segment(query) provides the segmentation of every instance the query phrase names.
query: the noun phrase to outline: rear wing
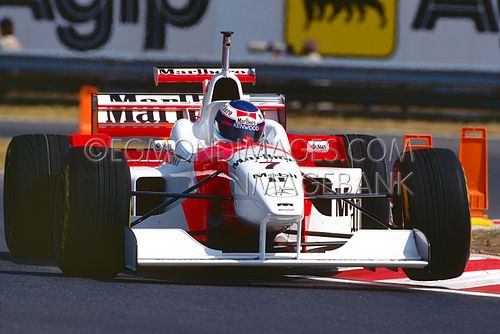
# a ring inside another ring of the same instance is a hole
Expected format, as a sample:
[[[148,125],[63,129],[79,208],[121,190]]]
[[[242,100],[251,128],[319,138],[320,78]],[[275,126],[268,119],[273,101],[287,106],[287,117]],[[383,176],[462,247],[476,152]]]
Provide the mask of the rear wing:
[[[154,79],[157,86],[164,83],[202,83],[206,80],[210,80],[215,75],[222,72],[222,68],[180,68],[154,67]],[[236,75],[240,82],[255,84],[256,82],[256,73],[254,68],[231,68],[228,72]]]
[[[251,95],[244,95],[244,98],[255,105],[264,113],[265,119],[270,119],[276,121],[282,125],[286,130],[286,100],[284,95],[278,94],[253,94]]]
[[[104,93],[93,94],[92,113],[92,134],[107,134],[113,137],[135,137],[168,138],[174,123],[179,119],[184,118],[194,122],[199,116],[203,100],[203,94],[176,94],[164,93],[160,94],[136,93],[118,93],[114,94]],[[283,95],[271,94],[258,94],[254,95],[244,95],[245,99],[255,104],[263,111],[266,118],[275,120],[286,126],[286,120],[285,99]]]

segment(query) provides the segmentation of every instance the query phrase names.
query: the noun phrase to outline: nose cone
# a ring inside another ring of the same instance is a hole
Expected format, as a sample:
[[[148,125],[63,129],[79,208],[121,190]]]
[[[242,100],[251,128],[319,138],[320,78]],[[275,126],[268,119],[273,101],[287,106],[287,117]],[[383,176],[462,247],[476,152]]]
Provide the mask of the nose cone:
[[[258,226],[263,220],[267,220],[269,228],[278,230],[303,219],[304,210],[304,201],[303,180],[299,167],[291,155],[283,151],[263,152],[255,152],[250,149],[237,153],[231,162],[229,168],[232,173],[234,202],[236,215],[247,224]]]

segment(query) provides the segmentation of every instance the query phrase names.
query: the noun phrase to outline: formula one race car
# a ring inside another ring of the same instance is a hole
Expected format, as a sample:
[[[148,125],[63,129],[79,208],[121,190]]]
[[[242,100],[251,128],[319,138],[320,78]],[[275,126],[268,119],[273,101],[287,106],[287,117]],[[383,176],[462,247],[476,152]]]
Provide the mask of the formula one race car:
[[[331,270],[340,267],[403,268],[410,278],[420,280],[447,279],[461,275],[468,261],[470,244],[470,219],[467,190],[462,168],[454,153],[444,149],[425,149],[406,152],[400,155],[388,180],[383,144],[375,138],[365,135],[301,135],[286,133],[285,97],[271,94],[245,95],[241,84],[255,82],[255,70],[245,68],[229,69],[230,33],[224,32],[222,69],[154,68],[156,84],[187,82],[203,83],[203,94],[135,94],[94,94],[92,111],[92,135],[26,135],[14,137],[8,149],[5,172],[5,234],[9,248],[15,257],[55,257],[64,275],[95,277],[113,277],[124,268],[136,271],[150,267],[209,266],[241,266],[295,269]]]

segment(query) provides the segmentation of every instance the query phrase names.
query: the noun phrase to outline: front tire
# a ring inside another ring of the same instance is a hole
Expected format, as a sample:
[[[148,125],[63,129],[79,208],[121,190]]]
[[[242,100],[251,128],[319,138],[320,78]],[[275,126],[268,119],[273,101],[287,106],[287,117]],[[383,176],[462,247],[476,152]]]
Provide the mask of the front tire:
[[[25,135],[13,137],[8,147],[5,164],[4,189],[4,223],[6,243],[13,256],[17,258],[51,258],[53,254],[52,223],[53,219],[53,202],[55,187],[55,179],[61,172],[65,155],[69,150],[69,140],[67,136],[39,134],[35,135]]]
[[[103,158],[98,162],[87,157],[86,148],[75,148],[70,151],[68,164],[58,180],[58,216],[54,224],[54,238],[58,264],[63,273],[68,276],[75,276],[99,278],[113,278],[122,270],[124,254],[124,230],[128,226],[130,218],[130,203],[131,189],[130,172],[127,162],[120,151],[114,151],[103,148],[92,148],[94,156],[102,154]]]
[[[403,180],[401,187],[395,187],[394,192],[395,196],[393,214],[394,224],[406,229],[411,228],[418,229],[424,233],[430,243],[430,255],[428,267],[421,269],[405,269],[405,273],[413,280],[437,280],[448,279],[460,276],[464,270],[470,255],[470,240],[471,230],[468,197],[466,183],[462,167],[456,156],[452,151],[445,149],[427,149],[404,153],[402,159],[398,159],[393,168],[393,184],[397,186],[399,180]]]

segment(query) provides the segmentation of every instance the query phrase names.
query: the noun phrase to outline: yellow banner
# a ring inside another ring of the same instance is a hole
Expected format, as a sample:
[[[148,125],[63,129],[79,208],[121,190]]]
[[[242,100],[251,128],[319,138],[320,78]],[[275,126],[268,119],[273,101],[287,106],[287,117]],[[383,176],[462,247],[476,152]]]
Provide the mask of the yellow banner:
[[[305,45],[316,45],[319,52],[325,56],[360,57],[366,57],[383,58],[388,57],[395,51],[397,40],[397,0],[287,0],[285,27],[285,37],[288,44],[292,46],[293,50],[296,54],[302,54]]]

